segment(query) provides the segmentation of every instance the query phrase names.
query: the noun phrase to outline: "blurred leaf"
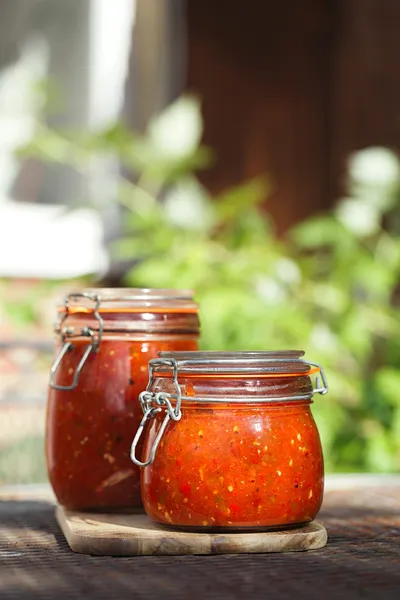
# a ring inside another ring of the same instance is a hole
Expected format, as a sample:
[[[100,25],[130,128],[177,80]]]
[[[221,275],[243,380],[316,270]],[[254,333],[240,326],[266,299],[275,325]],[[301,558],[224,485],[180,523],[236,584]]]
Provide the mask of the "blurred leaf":
[[[217,213],[221,220],[236,218],[251,209],[251,207],[258,204],[265,199],[269,192],[269,187],[266,177],[251,180],[218,196],[215,201]]]
[[[378,370],[375,376],[375,385],[381,398],[383,398],[386,403],[392,406],[400,407],[400,370],[392,367],[383,367]]]
[[[380,227],[381,213],[372,205],[366,203],[362,200],[346,199],[339,204],[336,210],[336,214],[340,223],[350,231],[356,235],[362,237],[372,235],[378,231]]]
[[[322,247],[328,245],[341,244],[346,239],[347,235],[341,224],[334,218],[330,216],[314,217],[295,226],[290,232],[289,237],[295,241],[300,247],[312,249]]]
[[[155,150],[159,154],[175,160],[184,158],[193,154],[200,144],[203,128],[199,101],[195,98],[191,96],[184,96],[175,101],[162,113],[151,120],[148,129],[149,142]]]
[[[209,199],[205,190],[195,179],[186,177],[167,191],[164,200],[164,209],[165,215],[170,224],[179,227],[190,229],[206,230],[214,220],[213,215],[213,211],[210,205]]]
[[[28,325],[37,321],[37,314],[35,306],[28,302],[19,302],[3,300],[2,304],[5,311],[8,316],[19,328],[23,328]]]
[[[390,440],[382,428],[378,428],[374,434],[368,437],[366,453],[366,464],[371,471],[387,473],[395,471],[395,458],[393,450],[394,450]]]
[[[400,176],[400,164],[398,159],[392,151],[384,147],[370,147],[352,154],[348,161],[348,165],[349,177],[356,182],[363,182],[372,185],[379,183],[383,185],[398,183]]]

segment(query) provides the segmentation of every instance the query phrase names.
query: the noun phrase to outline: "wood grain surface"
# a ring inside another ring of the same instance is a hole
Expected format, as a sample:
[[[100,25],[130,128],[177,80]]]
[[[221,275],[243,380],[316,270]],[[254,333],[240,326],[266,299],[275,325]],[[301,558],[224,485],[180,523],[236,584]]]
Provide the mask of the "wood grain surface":
[[[71,549],[76,552],[93,555],[116,556],[227,554],[283,552],[314,550],[324,547],[327,542],[327,531],[322,525],[315,522],[296,529],[278,532],[236,533],[196,533],[176,531],[161,528],[151,522],[145,514],[104,514],[84,513],[64,510],[61,506],[56,508],[57,520]]]

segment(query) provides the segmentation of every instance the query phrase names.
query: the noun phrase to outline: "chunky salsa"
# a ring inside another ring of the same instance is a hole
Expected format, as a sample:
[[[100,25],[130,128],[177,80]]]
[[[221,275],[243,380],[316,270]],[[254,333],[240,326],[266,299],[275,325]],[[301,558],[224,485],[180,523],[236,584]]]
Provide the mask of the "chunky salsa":
[[[103,339],[97,354],[91,353],[80,375],[78,388],[71,391],[49,389],[47,424],[47,461],[50,480],[59,502],[68,509],[91,509],[107,507],[137,507],[141,505],[139,469],[130,461],[129,451],[133,433],[137,427],[142,415],[137,397],[147,384],[147,364],[149,359],[157,356],[158,349],[197,349],[195,340],[168,339],[147,341],[111,340]],[[73,374],[86,346],[88,341],[76,341],[74,350],[66,354],[60,367],[57,383],[63,385],[70,383]]]

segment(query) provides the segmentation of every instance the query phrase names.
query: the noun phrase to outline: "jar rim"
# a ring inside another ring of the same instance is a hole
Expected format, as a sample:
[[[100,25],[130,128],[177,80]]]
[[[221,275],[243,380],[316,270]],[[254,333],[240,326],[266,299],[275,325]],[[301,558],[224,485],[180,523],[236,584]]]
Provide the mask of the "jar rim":
[[[131,300],[135,301],[140,300],[192,300],[194,294],[193,290],[185,289],[161,288],[86,288],[82,290],[73,290],[71,295],[85,293],[89,295],[97,295],[101,297],[102,301],[109,302],[118,302],[124,300]]]
[[[159,358],[153,359],[149,362],[153,373],[172,372],[174,368],[181,374],[207,374],[211,375],[226,374],[268,374],[272,376],[276,374],[307,375],[310,371],[313,364],[303,360],[304,351],[296,350],[287,350],[275,351],[238,351],[234,352],[218,351],[209,351],[159,352]]]
[[[139,312],[198,312],[198,304],[193,300],[193,290],[154,288],[84,288],[84,289],[70,292],[65,297],[63,303],[59,303],[57,308],[59,313],[92,313],[97,312],[101,313],[122,312],[132,313]]]

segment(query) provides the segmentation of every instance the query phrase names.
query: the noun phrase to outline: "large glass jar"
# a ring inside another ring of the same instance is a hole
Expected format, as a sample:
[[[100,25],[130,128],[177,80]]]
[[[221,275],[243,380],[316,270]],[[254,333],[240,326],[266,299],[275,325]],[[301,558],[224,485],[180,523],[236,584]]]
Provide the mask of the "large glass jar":
[[[293,527],[313,520],[319,511],[323,496],[324,479],[323,458],[319,434],[310,409],[313,393],[327,393],[327,385],[321,366],[301,359],[302,352],[287,351],[283,352],[201,353],[162,352],[161,358],[150,361],[150,378],[147,390],[140,395],[144,416],[132,444],[131,455],[133,461],[142,468],[142,497],[145,510],[152,520],[158,523],[191,530],[262,530]],[[143,460],[137,446],[146,427]]]
[[[58,355],[51,371],[47,417],[46,450],[49,477],[59,503],[68,508],[88,510],[141,507],[139,470],[130,459],[130,448],[132,437],[138,426],[142,415],[138,396],[147,383],[149,359],[154,358],[160,350],[196,350],[199,331],[198,309],[190,292],[174,290],[122,289],[93,289],[68,295],[63,305],[59,307],[56,329],[59,335]]]

